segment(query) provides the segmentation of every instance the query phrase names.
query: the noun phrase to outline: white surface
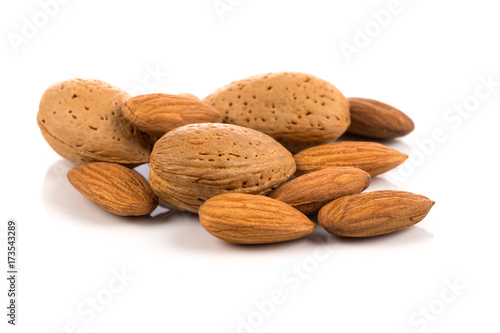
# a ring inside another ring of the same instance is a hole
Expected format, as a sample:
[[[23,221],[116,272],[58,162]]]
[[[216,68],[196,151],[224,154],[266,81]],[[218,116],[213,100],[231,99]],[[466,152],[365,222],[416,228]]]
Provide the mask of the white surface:
[[[42,10],[37,0],[1,2],[0,15],[2,39],[1,84],[2,100],[0,218],[3,233],[9,217],[17,220],[19,227],[19,289],[18,327],[6,325],[6,280],[0,282],[1,332],[92,332],[239,332],[333,332],[499,332],[499,283],[498,261],[500,225],[498,214],[498,140],[500,89],[498,85],[467,116],[446,113],[453,105],[472,101],[482,76],[500,82],[499,12],[493,1],[400,1],[400,11],[348,62],[341,49],[342,42],[353,43],[357,30],[372,26],[371,12],[388,8],[391,1],[265,1],[221,0],[234,5],[220,19],[211,1],[68,1],[15,53],[7,34],[21,34],[24,17],[31,21]],[[374,180],[370,190],[397,188],[423,194],[437,202],[425,220],[406,231],[371,239],[349,240],[332,237],[319,227],[309,238],[276,245],[245,247],[225,244],[206,233],[193,214],[158,211],[154,218],[119,218],[100,210],[71,187],[64,176],[71,165],[54,153],[41,136],[35,120],[39,99],[49,84],[75,77],[97,78],[131,91],[178,93],[190,92],[202,97],[228,82],[267,71],[304,71],[333,82],[346,96],[372,97],[396,106],[414,118],[416,129],[410,136],[385,143],[411,155],[406,165]],[[418,144],[440,129],[447,138],[426,155]],[[104,302],[109,294],[113,297],[94,317],[85,302],[98,295]],[[113,275],[123,269],[134,278],[122,288]],[[169,75],[152,80],[147,77],[154,68]],[[1,268],[5,267],[5,239],[1,239]],[[467,288],[453,293],[448,285],[455,282]],[[424,318],[417,311],[430,307],[432,317]],[[271,312],[268,302],[270,298],[277,302]],[[303,264],[309,273],[296,273]],[[244,328],[241,319],[254,325]],[[255,302],[268,305],[263,311]]]

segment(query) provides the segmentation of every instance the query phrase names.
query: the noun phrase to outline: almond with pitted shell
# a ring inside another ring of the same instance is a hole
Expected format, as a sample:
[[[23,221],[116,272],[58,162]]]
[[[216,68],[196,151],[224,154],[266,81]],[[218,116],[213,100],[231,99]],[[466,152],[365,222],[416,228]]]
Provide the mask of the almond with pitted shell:
[[[252,128],[267,134],[275,139],[292,152],[334,140],[344,133],[350,124],[349,104],[347,99],[333,84],[309,74],[293,72],[281,72],[258,75],[230,83],[207,96],[203,101],[212,106],[222,114],[224,122]]]
[[[241,193],[266,195],[288,179],[296,171],[295,162],[291,153],[268,135],[249,128],[228,124],[207,123],[187,125],[177,128],[167,133],[157,141],[151,154],[150,169],[150,185],[160,199],[180,210],[197,212],[200,205],[208,199],[216,195],[235,192]]]
[[[154,143],[150,136],[140,131],[122,115],[122,105],[130,96],[120,89],[102,81],[90,79],[72,79],[54,84],[45,91],[41,99],[37,116],[37,121],[43,136],[52,148],[61,156],[76,164],[80,164],[99,161],[117,163],[132,166],[147,163]]]

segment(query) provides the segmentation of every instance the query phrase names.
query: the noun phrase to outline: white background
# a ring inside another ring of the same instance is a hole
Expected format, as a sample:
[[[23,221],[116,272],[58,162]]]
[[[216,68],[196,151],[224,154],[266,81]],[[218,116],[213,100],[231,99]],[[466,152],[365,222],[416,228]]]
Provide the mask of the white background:
[[[500,223],[498,215],[498,136],[500,96],[500,55],[498,10],[492,0],[459,1],[401,0],[395,13],[381,25],[372,14],[391,8],[391,0],[363,1],[304,1],[220,0],[230,8],[219,16],[213,1],[120,1],[74,0],[48,8],[49,18],[39,1],[3,1],[0,9],[1,35],[1,160],[0,217],[2,231],[0,265],[5,272],[6,251],[5,236],[7,219],[14,218],[18,224],[19,269],[18,326],[6,325],[7,284],[3,272],[0,285],[1,332],[381,332],[499,332],[499,273],[498,266]],[[61,159],[45,142],[36,123],[38,101],[46,88],[57,81],[78,77],[102,79],[130,92],[194,93],[202,98],[223,84],[255,74],[277,71],[301,71],[332,81],[346,96],[375,98],[398,107],[413,118],[417,129],[405,138],[383,142],[410,155],[405,165],[373,180],[370,190],[401,189],[425,195],[437,202],[426,219],[414,227],[391,235],[353,241],[330,236],[320,227],[309,237],[288,243],[251,247],[226,244],[205,232],[194,214],[157,210],[154,217],[118,218],[94,206],[69,185],[65,175],[71,164]],[[358,49],[348,58],[340,48],[349,44]],[[123,271],[131,278],[122,284],[113,279]],[[93,309],[86,303],[97,297],[99,311]],[[359,31],[367,29],[371,36],[363,40]],[[25,27],[31,23],[39,25],[36,32]],[[485,86],[482,80],[496,81],[496,85]],[[277,303],[269,304],[276,294],[281,295]],[[150,72],[160,71],[155,80]]]

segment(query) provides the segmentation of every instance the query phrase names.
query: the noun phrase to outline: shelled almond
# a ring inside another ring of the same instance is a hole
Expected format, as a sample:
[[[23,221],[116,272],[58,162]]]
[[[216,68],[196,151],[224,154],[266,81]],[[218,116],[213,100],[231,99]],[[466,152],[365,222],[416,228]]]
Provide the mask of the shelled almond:
[[[151,189],[149,185],[139,174],[132,170],[121,165],[111,163],[98,162],[77,166],[69,170],[67,177],[73,187],[94,203],[105,210],[114,214],[124,216],[135,216],[146,215],[150,213],[157,207],[158,199]]]
[[[334,200],[322,208],[319,213],[319,224],[329,232],[338,236],[351,237],[367,237],[381,235],[401,230],[409,227],[419,222],[427,215],[434,203],[435,202],[424,196],[402,191],[388,191],[377,191],[346,196]]]
[[[200,223],[209,233],[218,238],[235,244],[261,244],[281,242],[300,238],[309,234],[314,230],[316,225],[303,214],[286,203],[265,196],[236,193],[217,195],[202,204],[199,211]]]
[[[285,183],[269,194],[269,197],[282,201],[289,204],[306,215],[317,213],[322,206],[335,199],[344,196],[359,193],[365,190],[370,184],[371,178],[368,173],[358,168],[348,167],[332,167],[319,170],[303,175]]]
[[[396,150],[375,142],[342,141],[321,145],[306,149],[293,156],[297,166],[297,175],[301,175],[310,172],[323,169],[329,167],[357,167],[367,172],[373,177],[386,172],[402,164],[409,156]]]
[[[146,133],[159,138],[166,133],[178,127],[190,124],[199,123],[206,123],[210,122],[217,123],[222,121],[221,114],[208,105],[191,97],[177,95],[161,94],[147,94],[130,98],[123,104],[122,109],[123,115],[140,130]]]
[[[360,98],[349,98],[351,123],[346,132],[363,136],[382,139],[386,139],[398,137],[406,135],[414,130],[414,124],[410,117],[401,111],[387,104],[372,99]]]

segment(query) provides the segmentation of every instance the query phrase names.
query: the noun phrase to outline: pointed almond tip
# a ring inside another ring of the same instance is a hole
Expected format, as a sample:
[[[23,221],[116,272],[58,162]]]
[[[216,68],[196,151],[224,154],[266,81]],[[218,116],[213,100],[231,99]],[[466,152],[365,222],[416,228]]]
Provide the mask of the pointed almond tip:
[[[415,128],[415,124],[413,120],[408,116],[407,115],[408,119],[408,134],[412,132]]]

